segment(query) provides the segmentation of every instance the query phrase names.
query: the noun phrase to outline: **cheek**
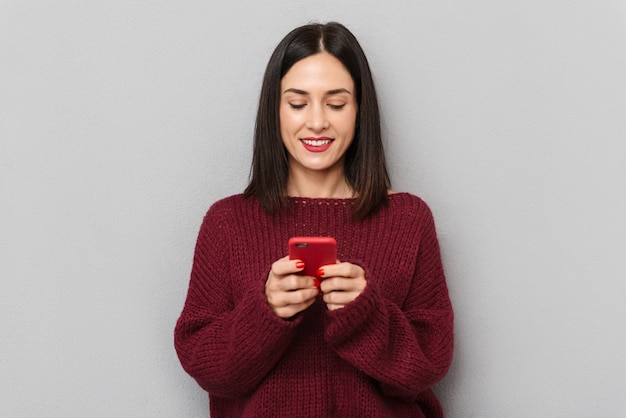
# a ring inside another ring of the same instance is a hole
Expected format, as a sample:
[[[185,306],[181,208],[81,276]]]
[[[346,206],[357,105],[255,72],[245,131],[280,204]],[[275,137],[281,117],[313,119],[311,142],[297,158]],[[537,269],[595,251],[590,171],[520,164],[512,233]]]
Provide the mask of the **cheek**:
[[[285,137],[285,136],[289,134],[290,122],[288,117],[281,111],[279,115],[280,131],[281,135],[284,141]]]
[[[356,114],[343,116],[335,122],[335,126],[341,131],[341,133],[347,136],[351,139],[354,135],[356,128]]]
[[[279,117],[280,127],[281,133],[293,133],[292,131],[298,129],[301,124],[299,120],[298,115],[295,115],[287,110],[281,110],[279,113]]]
[[[282,107],[281,107],[279,111],[279,122],[281,131],[282,131],[284,126],[285,126],[287,119],[287,117]]]

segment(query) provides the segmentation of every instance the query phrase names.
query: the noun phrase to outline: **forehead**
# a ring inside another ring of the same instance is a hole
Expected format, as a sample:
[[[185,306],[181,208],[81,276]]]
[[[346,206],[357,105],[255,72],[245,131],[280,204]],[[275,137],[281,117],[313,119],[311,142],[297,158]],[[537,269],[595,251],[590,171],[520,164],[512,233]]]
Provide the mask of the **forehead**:
[[[312,92],[318,89],[327,90],[332,90],[342,88],[353,92],[354,88],[354,83],[350,74],[341,62],[337,58],[327,52],[322,52],[317,54],[307,57],[295,63],[284,76],[281,82],[281,90],[295,88]]]

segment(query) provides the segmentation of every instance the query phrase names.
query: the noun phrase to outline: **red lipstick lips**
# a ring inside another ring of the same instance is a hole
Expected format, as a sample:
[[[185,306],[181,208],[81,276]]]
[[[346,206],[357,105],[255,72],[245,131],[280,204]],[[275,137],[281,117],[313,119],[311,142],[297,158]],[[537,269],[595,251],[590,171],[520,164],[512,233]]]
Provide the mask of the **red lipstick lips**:
[[[305,148],[306,149],[311,152],[322,152],[327,150],[331,146],[333,139],[328,137],[307,137],[300,140]]]

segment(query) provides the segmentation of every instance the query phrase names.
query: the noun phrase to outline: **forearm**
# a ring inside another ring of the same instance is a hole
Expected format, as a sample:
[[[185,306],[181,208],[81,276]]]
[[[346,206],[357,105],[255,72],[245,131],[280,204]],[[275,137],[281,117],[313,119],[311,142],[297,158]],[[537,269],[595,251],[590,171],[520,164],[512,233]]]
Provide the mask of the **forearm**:
[[[226,397],[234,397],[244,395],[254,390],[279,359],[289,345],[298,321],[285,321],[275,316],[268,306],[260,289],[253,289],[230,311],[216,312],[211,305],[198,309],[187,303],[177,324],[175,332],[175,346],[183,368],[206,390],[217,396]]]
[[[453,351],[452,332],[452,310],[443,308],[404,312],[396,305],[380,296],[372,283],[368,283],[366,291],[353,303],[340,310],[329,312],[331,321],[326,333],[327,341],[341,357],[379,382],[383,391],[390,396],[411,400],[443,377],[449,368]]]

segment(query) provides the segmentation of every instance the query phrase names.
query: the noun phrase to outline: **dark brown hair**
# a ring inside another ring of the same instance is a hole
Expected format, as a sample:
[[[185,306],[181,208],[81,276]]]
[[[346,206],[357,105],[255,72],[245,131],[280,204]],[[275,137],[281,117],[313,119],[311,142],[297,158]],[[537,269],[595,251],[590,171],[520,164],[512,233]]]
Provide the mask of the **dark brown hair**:
[[[288,154],[281,140],[279,111],[280,101],[280,85],[283,77],[295,63],[309,56],[322,52],[330,53],[342,63],[351,75],[355,85],[358,109],[354,139],[345,156],[344,169],[346,180],[356,194],[352,212],[355,218],[362,219],[388,202],[387,193],[390,186],[381,135],[380,116],[375,88],[367,59],[356,38],[345,26],[335,22],[324,24],[311,24],[299,27],[290,32],[276,47],[267,65],[262,86],[255,128],[252,164],[249,183],[244,192],[245,197],[256,196],[268,214],[274,214],[277,209],[287,206],[286,188],[289,174]]]

